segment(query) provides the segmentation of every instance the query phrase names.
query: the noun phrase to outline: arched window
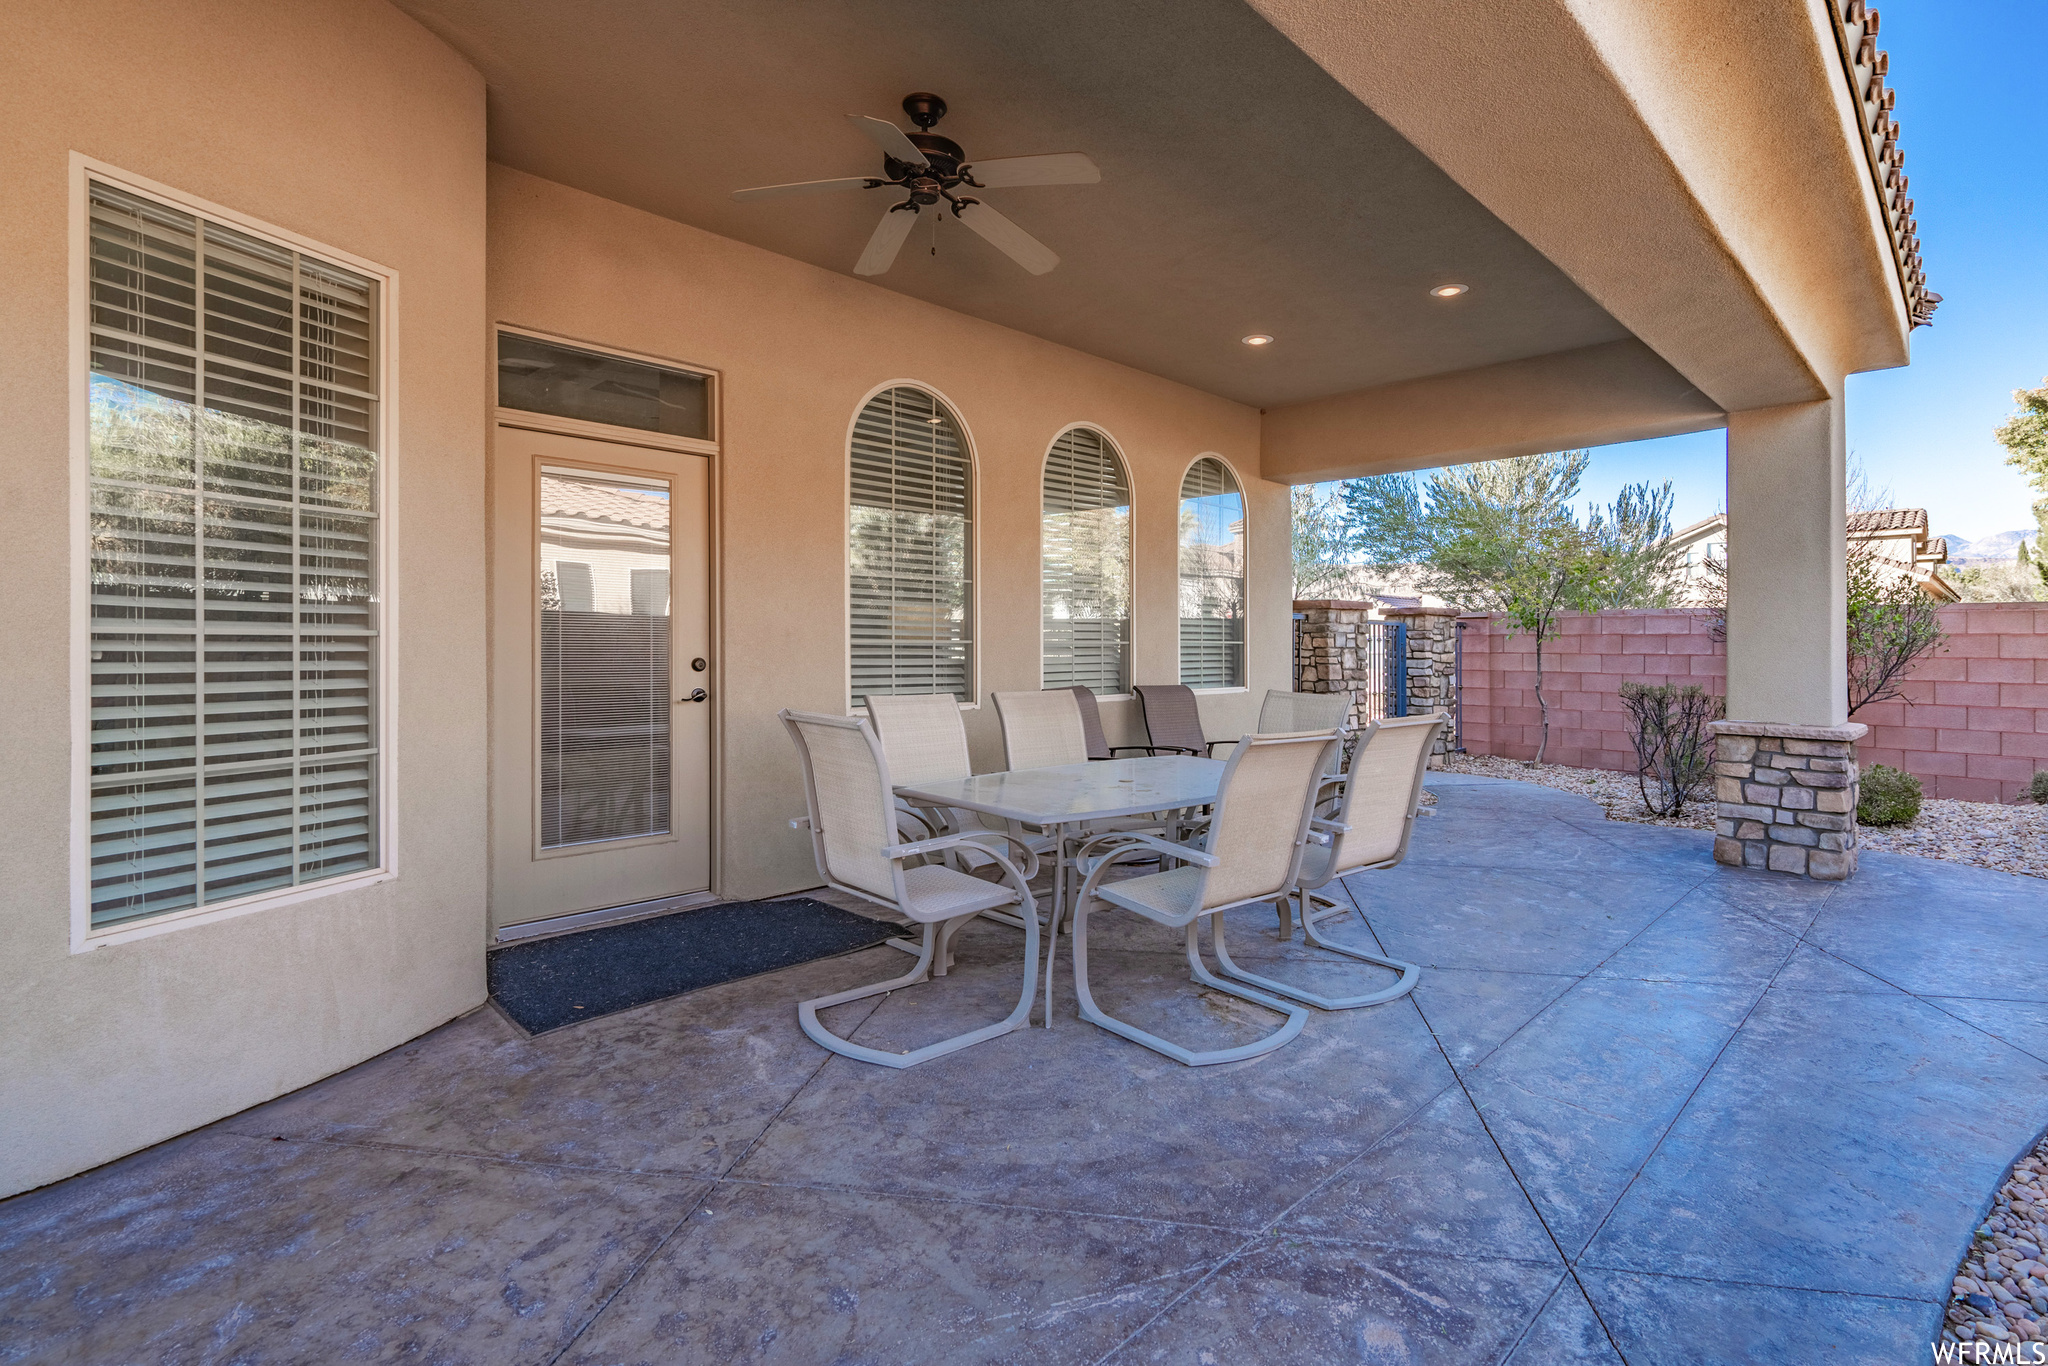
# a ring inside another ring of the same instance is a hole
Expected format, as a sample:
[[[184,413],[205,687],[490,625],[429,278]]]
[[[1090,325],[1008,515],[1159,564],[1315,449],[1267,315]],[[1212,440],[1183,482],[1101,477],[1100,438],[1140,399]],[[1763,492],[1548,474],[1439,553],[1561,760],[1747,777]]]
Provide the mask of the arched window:
[[[1098,695],[1128,692],[1131,637],[1130,589],[1131,497],[1123,462],[1113,445],[1093,429],[1075,428],[1061,434],[1048,452],[1042,484],[1042,685],[1045,689],[1085,685]]]
[[[908,386],[882,391],[867,402],[855,421],[850,450],[849,601],[852,701],[857,707],[868,694],[951,692],[963,701],[972,700],[971,463],[955,416],[932,395]]]
[[[1191,687],[1244,687],[1245,595],[1246,549],[1243,499],[1234,476],[1220,460],[1204,456],[1189,469],[1182,483],[1179,520],[1180,682]]]

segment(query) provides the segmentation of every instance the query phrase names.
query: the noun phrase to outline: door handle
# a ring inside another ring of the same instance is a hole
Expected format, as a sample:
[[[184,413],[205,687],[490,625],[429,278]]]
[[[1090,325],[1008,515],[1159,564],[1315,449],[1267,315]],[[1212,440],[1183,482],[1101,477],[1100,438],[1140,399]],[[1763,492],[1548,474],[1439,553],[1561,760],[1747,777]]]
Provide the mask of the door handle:
[[[677,699],[679,703],[699,703],[707,700],[708,694],[704,688],[696,688],[688,696]]]

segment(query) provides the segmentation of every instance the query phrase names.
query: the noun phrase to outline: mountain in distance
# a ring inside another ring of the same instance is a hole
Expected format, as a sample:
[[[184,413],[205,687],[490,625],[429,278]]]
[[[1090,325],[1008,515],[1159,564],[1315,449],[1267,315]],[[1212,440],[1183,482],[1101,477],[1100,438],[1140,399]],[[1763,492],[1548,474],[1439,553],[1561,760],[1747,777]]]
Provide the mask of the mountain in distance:
[[[1997,533],[1973,540],[1953,535],[1945,536],[1948,546],[1948,564],[1984,563],[2015,560],[2020,542],[2033,538],[2036,532],[2032,528]]]

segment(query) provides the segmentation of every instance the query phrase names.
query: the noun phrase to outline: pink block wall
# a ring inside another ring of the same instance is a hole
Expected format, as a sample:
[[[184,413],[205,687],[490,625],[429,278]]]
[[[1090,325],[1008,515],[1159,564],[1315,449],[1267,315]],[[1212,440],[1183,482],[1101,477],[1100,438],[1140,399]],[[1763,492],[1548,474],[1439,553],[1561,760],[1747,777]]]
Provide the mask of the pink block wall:
[[[1930,797],[2012,802],[2024,792],[2036,769],[2048,768],[2048,605],[2027,603],[1954,604],[1941,610],[1948,648],[1923,662],[1905,684],[1902,700],[1866,705],[1853,719],[1872,727],[1859,752],[1863,762],[1897,766],[1921,778]],[[1550,707],[1549,763],[1632,772],[1637,767],[1617,689],[1623,681],[1694,682],[1713,693],[1725,693],[1725,649],[1712,638],[1710,616],[1694,610],[1672,609],[1568,614],[1544,648],[1544,695]],[[1526,634],[1511,634],[1498,618],[1463,618],[1462,667],[1464,743],[1468,752],[1533,759],[1538,737],[1534,644]]]

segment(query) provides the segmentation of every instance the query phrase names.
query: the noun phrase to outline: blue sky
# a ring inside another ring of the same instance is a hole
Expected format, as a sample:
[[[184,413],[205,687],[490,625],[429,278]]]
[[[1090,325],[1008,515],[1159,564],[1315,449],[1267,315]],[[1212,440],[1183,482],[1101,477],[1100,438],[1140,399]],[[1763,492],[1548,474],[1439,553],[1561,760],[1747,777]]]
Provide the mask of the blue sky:
[[[2040,385],[2048,374],[2048,84],[2041,57],[2048,52],[2048,0],[1882,0],[1880,45],[1891,53],[1888,83],[1898,91],[1896,107],[1930,288],[1944,297],[1933,325],[1913,332],[1911,366],[1850,377],[1848,392],[1848,442],[1874,486],[1891,488],[1896,504],[1928,507],[1933,532],[1971,537],[2031,527],[2033,493],[1990,434],[2012,410],[2011,390]],[[1717,431],[1597,449],[1583,491],[1604,502],[1628,482],[1673,480],[1678,525],[1719,511],[1725,500],[1725,435]]]

